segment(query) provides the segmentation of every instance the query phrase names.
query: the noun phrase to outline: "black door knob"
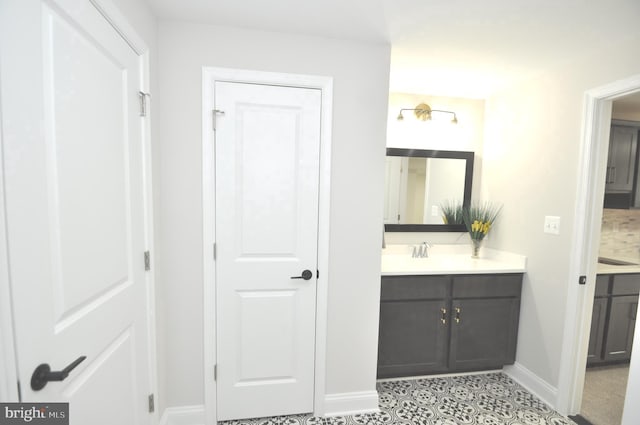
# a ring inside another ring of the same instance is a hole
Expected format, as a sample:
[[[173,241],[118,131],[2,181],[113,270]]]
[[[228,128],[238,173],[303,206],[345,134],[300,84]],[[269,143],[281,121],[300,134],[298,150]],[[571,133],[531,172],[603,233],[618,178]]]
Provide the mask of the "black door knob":
[[[300,279],[309,280],[312,278],[313,274],[310,270],[304,270],[300,276],[294,276],[290,278],[293,279]]]
[[[48,382],[53,381],[62,381],[67,378],[70,372],[86,359],[86,356],[81,356],[61,371],[51,371],[49,364],[41,364],[37,367],[32,375],[31,382],[31,387],[34,391],[38,391],[45,387]]]

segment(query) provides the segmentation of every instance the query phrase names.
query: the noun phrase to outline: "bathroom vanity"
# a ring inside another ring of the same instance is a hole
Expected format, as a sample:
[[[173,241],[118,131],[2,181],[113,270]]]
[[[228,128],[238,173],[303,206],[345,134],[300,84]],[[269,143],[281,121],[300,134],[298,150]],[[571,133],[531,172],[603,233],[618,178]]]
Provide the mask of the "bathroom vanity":
[[[384,378],[494,369],[513,363],[515,359],[522,279],[525,268],[525,257],[484,249],[485,258],[471,260],[468,246],[456,247],[434,247],[429,258],[413,258],[409,255],[383,255],[381,291],[378,361],[378,378]],[[464,254],[455,249],[464,249]]]

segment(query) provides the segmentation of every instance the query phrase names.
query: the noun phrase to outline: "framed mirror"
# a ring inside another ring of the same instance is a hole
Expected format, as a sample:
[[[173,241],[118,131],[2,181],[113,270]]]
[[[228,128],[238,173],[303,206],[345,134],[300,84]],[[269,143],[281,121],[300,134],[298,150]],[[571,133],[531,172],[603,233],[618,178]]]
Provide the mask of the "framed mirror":
[[[464,223],[458,224],[444,223],[441,205],[461,202],[465,206],[469,206],[471,199],[474,159],[474,152],[387,148],[386,161],[384,219],[386,232],[466,232]]]

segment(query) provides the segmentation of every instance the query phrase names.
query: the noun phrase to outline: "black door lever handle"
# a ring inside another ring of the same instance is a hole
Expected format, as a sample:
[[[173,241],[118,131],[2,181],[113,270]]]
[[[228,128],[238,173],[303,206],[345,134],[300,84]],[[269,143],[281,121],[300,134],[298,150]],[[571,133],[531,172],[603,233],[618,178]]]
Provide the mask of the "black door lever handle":
[[[290,278],[292,279],[300,279],[309,280],[312,278],[313,274],[310,270],[304,270],[301,275],[302,276],[294,276]]]
[[[38,391],[45,387],[48,382],[53,381],[62,381],[67,378],[70,372],[86,359],[86,356],[81,356],[61,371],[52,371],[48,363],[41,364],[37,367],[32,375],[31,382],[31,387],[34,391]]]

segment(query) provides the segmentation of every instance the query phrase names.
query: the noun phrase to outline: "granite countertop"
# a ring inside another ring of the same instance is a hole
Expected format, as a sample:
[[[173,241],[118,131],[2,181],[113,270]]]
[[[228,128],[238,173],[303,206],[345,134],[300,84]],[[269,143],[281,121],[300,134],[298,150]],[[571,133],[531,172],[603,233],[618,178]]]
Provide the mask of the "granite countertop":
[[[480,258],[476,259],[471,259],[471,247],[467,244],[458,244],[456,245],[435,245],[429,248],[429,258],[412,258],[411,254],[414,245],[390,245],[382,251],[382,261],[381,272],[382,276],[397,275],[425,275],[448,274],[478,274],[501,273],[522,273],[526,271],[526,257],[516,254],[481,247]]]

